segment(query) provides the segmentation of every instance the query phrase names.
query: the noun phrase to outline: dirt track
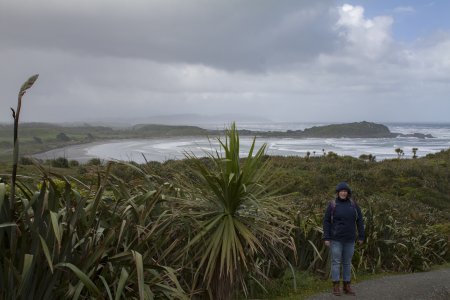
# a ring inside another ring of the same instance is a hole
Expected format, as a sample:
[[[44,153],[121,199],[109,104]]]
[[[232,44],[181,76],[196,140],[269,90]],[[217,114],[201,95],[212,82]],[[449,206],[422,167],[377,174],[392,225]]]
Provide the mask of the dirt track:
[[[339,297],[331,294],[331,281],[330,284],[330,292],[313,296],[307,299],[311,300],[332,299],[375,299],[379,300],[392,299],[421,299],[425,300],[438,299],[450,300],[450,269],[441,270],[403,275],[397,275],[384,277],[380,279],[371,280],[353,284],[351,288],[356,292],[356,296],[351,296],[343,295]]]

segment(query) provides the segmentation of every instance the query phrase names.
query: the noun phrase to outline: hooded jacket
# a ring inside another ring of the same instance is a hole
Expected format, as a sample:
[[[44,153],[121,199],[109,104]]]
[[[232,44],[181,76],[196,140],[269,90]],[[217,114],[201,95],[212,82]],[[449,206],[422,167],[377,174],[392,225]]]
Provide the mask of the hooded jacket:
[[[342,190],[348,190],[348,195],[346,199],[340,199],[338,195],[335,200],[335,206],[333,212],[333,206],[330,202],[325,212],[323,223],[323,240],[333,240],[343,242],[354,242],[356,238],[356,228],[358,231],[358,240],[364,240],[364,225],[362,213],[358,205],[350,200],[351,190],[346,183],[340,183],[336,188],[337,193]]]

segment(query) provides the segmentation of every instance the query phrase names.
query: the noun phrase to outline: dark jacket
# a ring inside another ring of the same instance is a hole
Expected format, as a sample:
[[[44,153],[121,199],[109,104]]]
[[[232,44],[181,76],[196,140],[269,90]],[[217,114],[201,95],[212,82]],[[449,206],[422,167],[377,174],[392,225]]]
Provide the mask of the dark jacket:
[[[334,240],[342,242],[354,242],[356,238],[356,226],[358,230],[358,240],[364,240],[364,224],[362,214],[360,208],[355,202],[351,203],[350,199],[341,200],[338,196],[335,201],[336,205],[334,209],[333,218],[332,217],[332,204],[330,202],[326,210],[323,221],[323,240]]]

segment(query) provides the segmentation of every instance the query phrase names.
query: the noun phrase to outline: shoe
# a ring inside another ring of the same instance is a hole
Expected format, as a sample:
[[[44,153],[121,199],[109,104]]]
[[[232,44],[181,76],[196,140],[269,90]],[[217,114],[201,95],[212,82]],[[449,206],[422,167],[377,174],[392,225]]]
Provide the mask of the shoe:
[[[350,285],[350,282],[344,282],[343,285],[343,290],[345,294],[350,295],[355,295],[355,293],[352,289]]]
[[[339,282],[333,282],[333,287],[332,294],[336,296],[340,296],[341,294],[341,292]]]

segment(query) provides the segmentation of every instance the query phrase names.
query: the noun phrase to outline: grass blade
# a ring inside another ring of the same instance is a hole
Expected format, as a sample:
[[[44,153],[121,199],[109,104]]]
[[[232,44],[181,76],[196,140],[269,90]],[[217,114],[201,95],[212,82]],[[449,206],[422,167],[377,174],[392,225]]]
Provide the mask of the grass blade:
[[[53,274],[53,265],[51,257],[48,246],[47,245],[43,237],[39,234],[39,236],[44,254],[46,258],[50,268],[50,269]]]
[[[56,267],[66,267],[73,271],[73,272],[88,289],[90,293],[97,297],[101,297],[101,293],[97,287],[88,276],[77,267],[74,265],[70,263],[60,263],[55,266]]]
[[[19,293],[17,294],[21,295],[26,294],[22,292],[24,288],[27,287],[27,279],[30,273],[30,269],[32,265],[34,256],[30,254],[25,254],[24,258],[23,267],[21,278],[21,283],[19,289]]]
[[[101,280],[103,284],[104,285],[107,292],[108,296],[110,300],[113,300],[113,298],[109,287],[104,277],[100,275],[99,276],[99,277]]]
[[[133,250],[132,252],[134,260],[135,260],[137,274],[138,282],[139,298],[140,300],[144,300],[144,281],[143,262],[142,255],[138,252]]]
[[[5,197],[6,191],[5,185],[4,183],[0,183],[0,211],[1,211]]]
[[[129,276],[125,268],[122,268],[120,277],[116,291],[115,296],[115,300],[119,300],[123,290],[126,282]]]
[[[58,243],[58,253],[61,247],[61,233],[59,227],[58,218],[58,214],[52,211],[50,211],[50,213],[51,221],[54,233]]]

